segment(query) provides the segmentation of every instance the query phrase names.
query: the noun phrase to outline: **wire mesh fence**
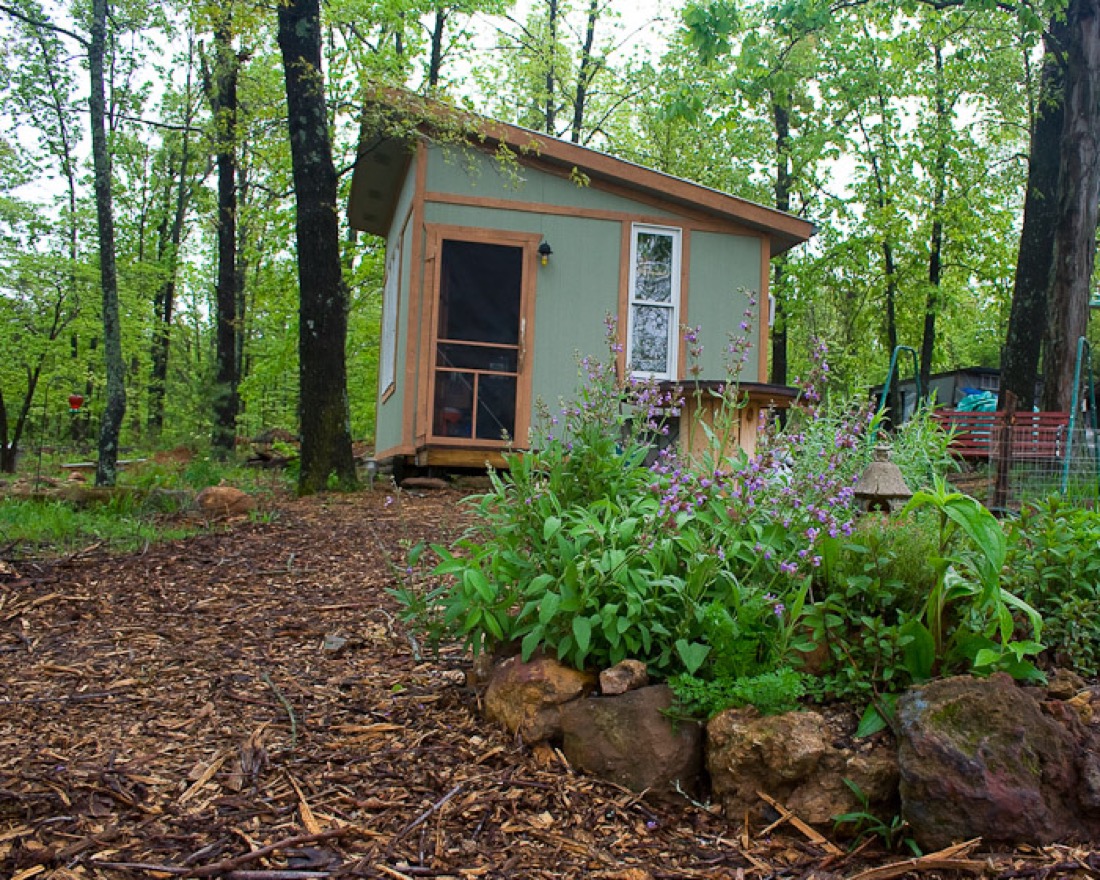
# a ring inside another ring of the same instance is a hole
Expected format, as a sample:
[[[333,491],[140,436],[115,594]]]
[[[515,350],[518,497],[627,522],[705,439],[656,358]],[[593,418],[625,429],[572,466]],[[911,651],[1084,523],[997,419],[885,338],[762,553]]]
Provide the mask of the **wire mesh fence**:
[[[1100,449],[1097,444],[1097,434],[1084,419],[1070,420],[1067,413],[1042,413],[1017,412],[1011,422],[991,425],[986,489],[987,505],[994,510],[1015,511],[1023,504],[1058,494],[1081,503],[1096,503],[1100,476]]]

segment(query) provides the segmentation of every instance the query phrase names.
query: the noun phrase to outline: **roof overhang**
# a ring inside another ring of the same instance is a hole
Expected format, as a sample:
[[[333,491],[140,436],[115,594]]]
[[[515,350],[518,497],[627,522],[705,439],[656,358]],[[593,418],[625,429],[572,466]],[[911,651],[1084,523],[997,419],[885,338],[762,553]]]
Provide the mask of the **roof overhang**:
[[[406,139],[383,135],[374,135],[361,141],[356,161],[348,208],[349,222],[352,228],[383,237],[387,236],[413,152],[413,143]]]

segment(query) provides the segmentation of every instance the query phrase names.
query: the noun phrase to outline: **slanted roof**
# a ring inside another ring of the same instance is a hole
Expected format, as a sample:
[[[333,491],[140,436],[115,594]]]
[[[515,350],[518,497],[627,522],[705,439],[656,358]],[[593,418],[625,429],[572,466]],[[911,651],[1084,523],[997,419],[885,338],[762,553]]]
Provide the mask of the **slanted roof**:
[[[679,207],[691,209],[765,233],[770,237],[772,258],[807,240],[817,231],[812,223],[794,215],[563,140],[528,129],[463,112],[408,93],[389,90],[371,102],[400,114],[461,125],[464,138],[473,145],[493,150],[503,145],[514,151],[524,165],[586,175],[592,185],[609,184]],[[397,134],[371,134],[361,141],[349,203],[349,222],[353,228],[385,237],[388,232],[401,188],[408,169],[417,128],[423,137],[436,125],[426,122]]]

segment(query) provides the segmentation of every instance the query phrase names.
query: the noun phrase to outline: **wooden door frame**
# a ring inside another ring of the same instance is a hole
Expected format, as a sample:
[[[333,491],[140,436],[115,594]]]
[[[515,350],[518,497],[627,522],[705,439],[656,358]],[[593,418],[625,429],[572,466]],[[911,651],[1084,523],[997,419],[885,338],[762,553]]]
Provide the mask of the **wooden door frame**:
[[[535,304],[539,263],[537,249],[544,236],[538,233],[428,223],[426,229],[428,246],[427,253],[431,263],[428,311],[427,343],[421,353],[421,375],[426,377],[419,390],[418,410],[425,414],[425,435],[427,444],[495,449],[511,446],[526,448],[530,426]],[[439,296],[442,266],[441,253],[444,240],[522,248],[522,264],[519,341],[514,437],[511,441],[435,436],[432,404],[434,400],[436,379],[435,358],[438,338]]]

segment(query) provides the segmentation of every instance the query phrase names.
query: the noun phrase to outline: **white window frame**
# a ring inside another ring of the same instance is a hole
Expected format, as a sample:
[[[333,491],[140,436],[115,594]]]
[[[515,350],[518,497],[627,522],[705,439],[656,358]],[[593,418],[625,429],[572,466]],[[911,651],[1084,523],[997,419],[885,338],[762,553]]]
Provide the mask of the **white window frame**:
[[[631,370],[631,376],[644,379],[675,380],[678,376],[681,291],[682,228],[636,223],[632,225],[629,276],[628,324],[626,335],[626,363],[629,369],[633,361],[633,346],[635,311],[638,306],[666,308],[671,312],[668,335],[667,372]],[[644,234],[668,235],[672,239],[671,296],[668,304],[638,299],[636,293],[638,248],[639,235]]]
[[[401,237],[397,236],[387,250],[381,322],[379,361],[379,388],[380,396],[384,396],[395,386],[396,374],[398,308],[400,294],[401,256]]]

